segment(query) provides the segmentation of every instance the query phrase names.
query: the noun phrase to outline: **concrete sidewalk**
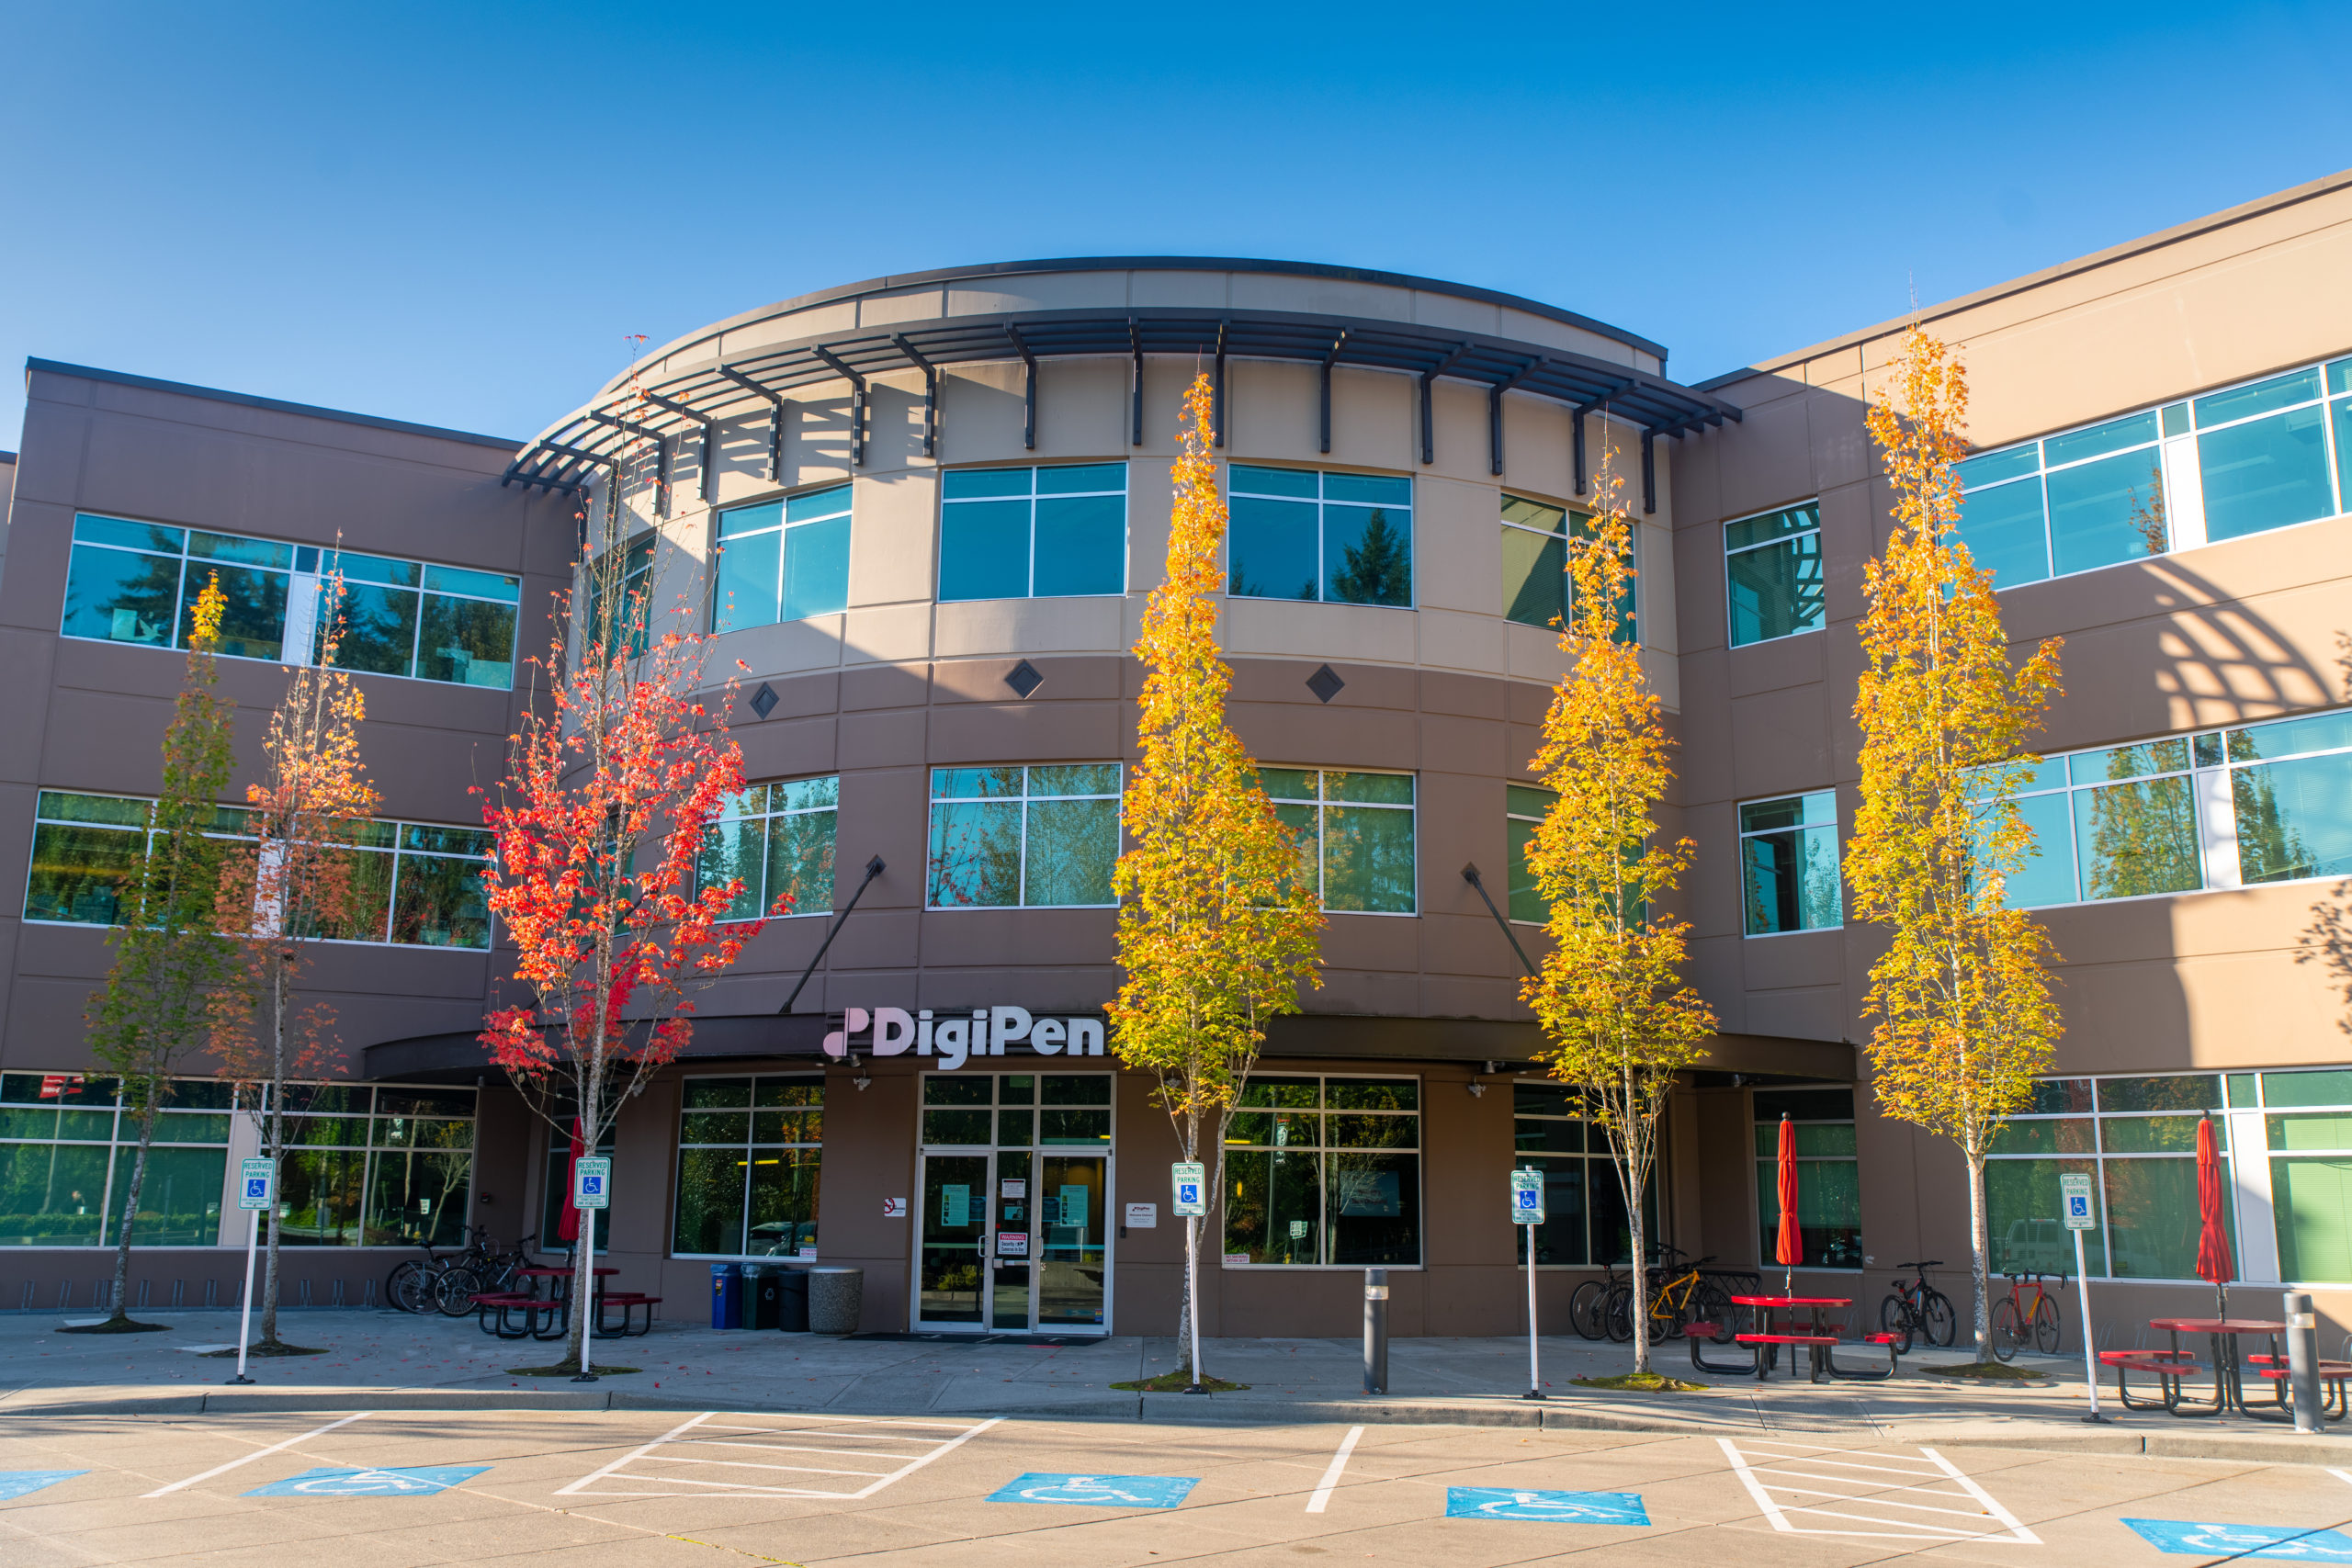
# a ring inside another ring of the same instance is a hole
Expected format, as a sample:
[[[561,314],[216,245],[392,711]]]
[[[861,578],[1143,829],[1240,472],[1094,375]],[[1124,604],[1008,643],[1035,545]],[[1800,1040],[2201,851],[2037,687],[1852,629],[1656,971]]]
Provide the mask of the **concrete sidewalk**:
[[[2082,1450],[2352,1464],[2352,1438],[2297,1437],[2281,1424],[2234,1418],[2199,1422],[2113,1409],[2108,1426],[2087,1427],[2080,1361],[2021,1357],[2053,1379],[2046,1386],[1991,1388],[1932,1377],[1921,1370],[1964,1359],[1963,1351],[1917,1351],[1890,1382],[1811,1383],[1780,1374],[1769,1382],[1695,1374],[1679,1341],[1657,1348],[1659,1371],[1710,1385],[1703,1393],[1645,1396],[1573,1387],[1571,1379],[1628,1371],[1631,1348],[1547,1337],[1540,1346],[1546,1399],[1526,1401],[1527,1349],[1524,1339],[1402,1339],[1392,1342],[1390,1393],[1363,1394],[1361,1345],[1353,1340],[1219,1339],[1203,1347],[1208,1371],[1249,1388],[1208,1396],[1134,1393],[1108,1386],[1169,1371],[1176,1364],[1173,1340],[1126,1337],[1067,1347],[829,1337],[660,1325],[646,1338],[595,1342],[594,1358],[639,1370],[589,1384],[517,1375],[513,1370],[557,1359],[559,1344],[491,1339],[469,1319],[417,1318],[387,1311],[286,1312],[280,1329],[292,1342],[327,1347],[325,1356],[252,1361],[253,1387],[225,1387],[234,1365],[190,1350],[232,1344],[238,1326],[232,1312],[149,1313],[170,1333],[101,1337],[61,1334],[56,1314],[0,1315],[0,1415],[388,1409],[748,1409],[1235,1422],[1393,1422],[1714,1434],[1860,1433],[1882,1440]],[[1868,1347],[1848,1347],[1842,1358],[1862,1362]]]

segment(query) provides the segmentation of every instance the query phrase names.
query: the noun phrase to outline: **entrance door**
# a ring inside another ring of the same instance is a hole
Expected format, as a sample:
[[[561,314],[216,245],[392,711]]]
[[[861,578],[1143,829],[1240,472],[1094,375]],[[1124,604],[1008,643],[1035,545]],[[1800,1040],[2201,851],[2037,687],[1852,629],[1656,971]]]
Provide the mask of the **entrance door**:
[[[918,1326],[984,1329],[983,1314],[991,1161],[988,1154],[935,1154],[923,1156],[922,1237],[918,1270]]]
[[[1037,1185],[1037,1253],[1035,1327],[1043,1331],[1089,1332],[1104,1330],[1107,1323],[1107,1160],[1101,1155],[1041,1152],[1038,1160],[1041,1179]]]

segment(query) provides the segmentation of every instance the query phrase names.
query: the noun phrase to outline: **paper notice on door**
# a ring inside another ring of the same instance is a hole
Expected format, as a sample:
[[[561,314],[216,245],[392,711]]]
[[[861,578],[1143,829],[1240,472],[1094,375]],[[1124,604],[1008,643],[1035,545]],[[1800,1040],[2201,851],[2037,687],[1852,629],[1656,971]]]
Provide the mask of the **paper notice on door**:
[[[970,1222],[970,1190],[968,1184],[943,1184],[941,1190],[940,1224],[944,1227],[950,1228],[967,1226]]]
[[[1003,1258],[1026,1258],[1029,1254],[1029,1235],[1024,1231],[999,1231],[996,1236],[998,1256]]]
[[[1083,1185],[1063,1185],[1059,1190],[1059,1224],[1069,1227],[1083,1227],[1089,1224],[1089,1205],[1090,1189]]]
[[[1005,1179],[1000,1181],[1000,1196],[1006,1199],[1025,1199],[1027,1183],[1025,1179]]]

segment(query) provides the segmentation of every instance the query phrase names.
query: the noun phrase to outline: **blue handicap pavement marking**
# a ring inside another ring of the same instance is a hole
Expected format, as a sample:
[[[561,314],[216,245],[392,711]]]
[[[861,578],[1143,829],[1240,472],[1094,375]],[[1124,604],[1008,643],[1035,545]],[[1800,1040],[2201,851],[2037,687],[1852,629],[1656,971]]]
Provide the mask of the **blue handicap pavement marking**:
[[[1448,1487],[1446,1517],[1475,1518],[1646,1527],[1651,1523],[1639,1495],[1625,1493],[1597,1493],[1465,1487]]]
[[[2233,1523],[2194,1522],[2126,1518],[2121,1521],[2159,1550],[2167,1553],[2276,1559],[2320,1562],[2352,1563],[2352,1538],[2334,1529],[2299,1529],[2290,1527]]]
[[[989,1502],[1076,1505],[1147,1508],[1175,1508],[1197,1483],[1197,1477],[1055,1474],[1032,1472],[1021,1475],[990,1495]]]
[[[88,1472],[81,1470],[54,1471],[0,1472],[0,1500],[14,1499]]]
[[[455,1487],[487,1470],[490,1466],[439,1466],[394,1469],[360,1469],[320,1468],[254,1489],[244,1495],[363,1497],[432,1495]]]

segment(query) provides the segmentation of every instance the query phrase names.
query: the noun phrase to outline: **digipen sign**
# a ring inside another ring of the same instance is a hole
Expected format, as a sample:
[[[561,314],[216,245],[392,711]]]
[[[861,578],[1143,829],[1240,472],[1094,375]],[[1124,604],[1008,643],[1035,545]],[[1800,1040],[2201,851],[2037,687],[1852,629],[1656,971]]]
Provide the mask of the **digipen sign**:
[[[936,1017],[931,1009],[909,1011],[894,1007],[846,1009],[842,1028],[824,1036],[824,1054],[838,1060],[858,1047],[877,1057],[907,1054],[938,1057],[940,1070],[956,1070],[973,1056],[1003,1056],[1008,1045],[1018,1045],[1040,1055],[1102,1056],[1105,1028],[1101,1019],[1091,1017],[1035,1017],[1020,1006],[1001,1005]]]

